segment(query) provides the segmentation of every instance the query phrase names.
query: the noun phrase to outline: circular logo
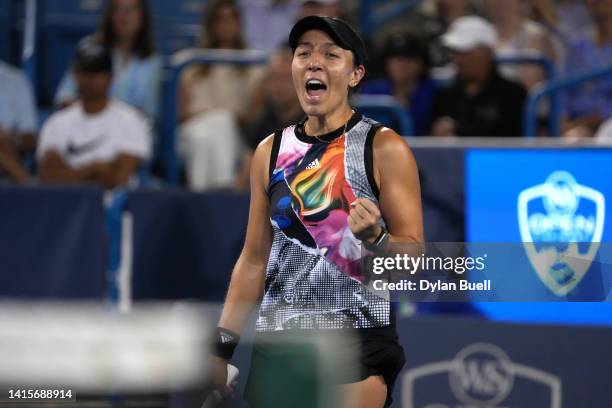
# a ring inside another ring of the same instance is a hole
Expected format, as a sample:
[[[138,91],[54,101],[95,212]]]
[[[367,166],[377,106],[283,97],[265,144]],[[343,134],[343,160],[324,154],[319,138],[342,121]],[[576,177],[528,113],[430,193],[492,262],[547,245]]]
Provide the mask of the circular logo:
[[[544,198],[544,206],[549,214],[570,215],[575,213],[579,203],[579,197],[576,192],[577,182],[571,174],[565,171],[555,171],[546,179],[547,193]]]
[[[467,405],[496,405],[505,399],[512,389],[514,381],[514,372],[512,362],[504,351],[496,346],[484,343],[476,343],[465,348],[456,355],[453,361],[453,367],[449,374],[449,379],[451,388],[456,397],[463,403]]]

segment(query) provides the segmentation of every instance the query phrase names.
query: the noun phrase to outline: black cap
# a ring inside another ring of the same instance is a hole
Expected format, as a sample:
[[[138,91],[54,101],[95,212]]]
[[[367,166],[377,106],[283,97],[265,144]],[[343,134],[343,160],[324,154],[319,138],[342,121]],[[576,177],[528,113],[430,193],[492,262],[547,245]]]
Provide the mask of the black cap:
[[[107,48],[89,37],[86,37],[78,43],[73,58],[72,66],[74,70],[90,72],[99,72],[103,71],[108,72],[112,72],[112,59],[110,53]]]
[[[342,48],[352,51],[357,65],[365,64],[367,58],[367,54],[365,46],[361,38],[349,24],[339,18],[323,16],[307,16],[296,22],[289,35],[289,42],[293,52],[297,48],[299,38],[306,32],[313,29],[318,29],[328,34],[336,44]]]

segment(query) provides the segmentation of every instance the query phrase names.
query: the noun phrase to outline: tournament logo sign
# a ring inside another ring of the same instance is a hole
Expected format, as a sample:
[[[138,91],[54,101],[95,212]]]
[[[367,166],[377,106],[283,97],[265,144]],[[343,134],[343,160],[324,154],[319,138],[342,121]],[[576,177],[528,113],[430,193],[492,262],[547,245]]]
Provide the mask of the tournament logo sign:
[[[527,255],[542,282],[557,296],[564,296],[571,292],[586,274],[599,248],[603,232],[605,213],[605,198],[599,191],[579,184],[570,173],[563,171],[555,171],[549,175],[544,183],[524,190],[518,196],[518,219],[521,238]]]
[[[561,408],[561,381],[559,377],[530,366],[514,363],[500,347],[487,343],[474,343],[460,350],[452,360],[435,362],[407,370],[402,379],[402,408],[419,408],[498,407],[515,406],[520,399],[520,406],[529,406],[529,398],[535,397],[532,391],[539,388],[544,390],[538,403],[540,408]]]

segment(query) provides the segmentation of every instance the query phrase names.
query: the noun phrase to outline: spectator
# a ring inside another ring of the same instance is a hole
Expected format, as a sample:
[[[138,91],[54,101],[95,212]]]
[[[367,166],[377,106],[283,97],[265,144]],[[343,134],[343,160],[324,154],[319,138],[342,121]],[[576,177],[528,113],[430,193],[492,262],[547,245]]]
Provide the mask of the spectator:
[[[242,169],[239,173],[236,184],[239,189],[248,187],[251,160],[254,150],[261,141],[276,130],[284,128],[290,124],[299,122],[304,115],[294,88],[291,68],[293,55],[290,48],[286,47],[278,50],[270,59],[262,86],[263,97],[261,101],[253,99],[251,105],[254,118],[246,124],[245,143],[248,148],[243,157]],[[257,107],[261,107],[261,111],[257,112]]]
[[[155,120],[159,111],[158,103],[160,90],[161,59],[155,52],[152,35],[151,18],[147,0],[110,0],[107,4],[99,28],[94,35],[95,39],[106,47],[112,50],[113,70],[112,96],[129,104],[145,113],[150,119]],[[64,77],[55,95],[55,105],[64,107],[73,102],[77,96],[76,84],[73,72],[68,72]]]
[[[0,170],[17,183],[24,183],[28,180],[29,174],[22,162],[22,155],[33,152],[36,145],[36,136],[37,122],[34,98],[30,82],[22,72],[0,61]]]
[[[446,49],[440,41],[441,37],[448,29],[453,22],[459,18],[468,15],[475,15],[479,13],[474,1],[466,0],[430,0],[424,3],[424,9],[432,9],[434,14],[434,21],[425,22],[423,35],[427,38],[432,65],[436,67],[447,67],[451,63],[451,59]],[[443,68],[443,75],[445,73]]]
[[[565,73],[571,75],[588,72],[601,67],[608,66],[612,63],[612,0],[587,0],[586,4],[596,27],[591,34],[571,44],[568,50],[565,67]],[[607,78],[591,82],[572,89],[566,93],[566,98],[564,132],[566,136],[592,136],[594,132],[601,124],[604,119],[612,116],[612,77],[608,76]]]
[[[282,43],[286,41],[287,33],[291,30],[301,6],[300,1],[296,0],[239,0],[240,5],[244,19],[246,37],[249,39],[249,44],[252,48],[269,52],[274,52]]]
[[[150,133],[144,116],[137,110],[121,101],[110,99],[109,94],[112,81],[112,60],[109,51],[98,43],[85,39],[78,44],[73,63],[73,69],[79,100],[51,116],[43,127],[37,152],[40,163],[40,177],[43,182],[56,183],[92,183],[108,188],[112,188],[127,184],[134,175],[140,164],[150,157]]]
[[[429,69],[430,65],[428,52],[424,44],[417,38],[409,34],[397,33],[390,36],[385,43],[383,54],[386,74],[386,78],[367,82],[362,87],[362,94],[392,95],[406,109],[412,120],[415,135],[424,135],[428,133],[431,119],[431,112],[435,90],[435,85],[429,77]]]
[[[239,125],[249,108],[248,103],[256,86],[260,81],[263,70],[260,68],[227,64],[214,64],[212,65],[194,65],[185,69],[180,79],[179,92],[179,117],[182,123],[179,132],[178,149],[185,161],[188,184],[191,188],[200,190],[215,187],[224,187],[233,186],[241,152]],[[202,22],[203,34],[200,40],[200,47],[208,49],[243,50],[247,48],[241,32],[241,16],[237,6],[233,0],[218,0],[210,3],[204,14]]]
[[[546,57],[552,64],[560,64],[563,51],[561,42],[555,38],[544,26],[531,20],[526,17],[527,9],[526,0],[485,0],[487,16],[491,19],[497,33],[497,42],[495,48],[496,56],[511,57],[530,52]],[[521,82],[526,89],[530,89],[538,83],[546,79],[546,72],[538,65],[505,65],[499,68],[501,72],[506,78]]]
[[[274,52],[286,40],[286,36],[295,22],[300,18],[310,15],[317,15],[340,16],[342,11],[339,0],[237,0],[244,18],[245,32],[252,48],[270,52]]]
[[[461,17],[453,23],[442,39],[444,44],[451,51],[457,70],[457,77],[454,85],[439,92],[434,103],[432,134],[438,136],[518,136],[522,134],[521,124],[522,110],[526,92],[521,85],[501,77],[494,62],[493,49],[497,41],[494,27],[481,17]]]

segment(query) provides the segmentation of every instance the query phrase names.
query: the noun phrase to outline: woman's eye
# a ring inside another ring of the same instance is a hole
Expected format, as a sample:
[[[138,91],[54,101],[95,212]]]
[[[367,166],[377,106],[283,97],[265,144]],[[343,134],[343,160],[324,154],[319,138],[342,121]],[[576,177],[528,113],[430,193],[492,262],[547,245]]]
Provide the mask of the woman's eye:
[[[328,53],[328,55],[327,53],[328,57],[334,58],[338,58],[339,56],[337,54],[333,53]]]

